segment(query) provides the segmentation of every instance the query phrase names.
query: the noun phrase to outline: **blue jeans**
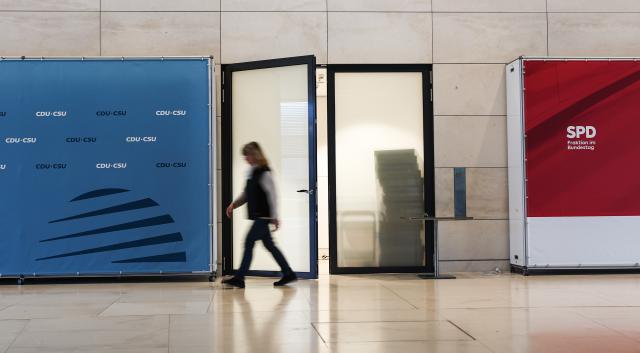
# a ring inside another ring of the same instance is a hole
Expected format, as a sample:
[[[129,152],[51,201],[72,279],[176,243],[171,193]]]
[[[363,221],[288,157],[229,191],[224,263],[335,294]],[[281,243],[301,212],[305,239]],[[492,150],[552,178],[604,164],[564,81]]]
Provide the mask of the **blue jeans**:
[[[265,219],[257,219],[254,222],[245,240],[244,252],[241,264],[235,275],[238,279],[243,279],[248,271],[252,260],[253,250],[255,243],[259,240],[261,240],[266,248],[272,255],[280,267],[283,274],[287,274],[293,271],[292,270],[281,252],[274,244],[269,227],[269,220]]]

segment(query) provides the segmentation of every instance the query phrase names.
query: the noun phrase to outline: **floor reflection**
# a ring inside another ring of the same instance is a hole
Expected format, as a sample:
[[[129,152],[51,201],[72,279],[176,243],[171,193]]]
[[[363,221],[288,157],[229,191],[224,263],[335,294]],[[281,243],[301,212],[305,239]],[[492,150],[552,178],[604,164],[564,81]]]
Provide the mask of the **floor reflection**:
[[[0,285],[0,352],[100,352],[142,353],[153,352],[190,353],[231,352],[236,353],[307,352],[316,353],[339,352],[357,353],[398,352],[483,353],[532,352],[536,353],[597,352],[640,352],[640,275],[524,277],[515,275],[488,276],[461,274],[458,279],[447,281],[419,280],[414,275],[325,276],[316,281],[300,281],[290,288],[273,288],[271,279],[249,278],[246,289],[223,289],[221,285],[204,282],[63,284],[50,283],[25,287]]]

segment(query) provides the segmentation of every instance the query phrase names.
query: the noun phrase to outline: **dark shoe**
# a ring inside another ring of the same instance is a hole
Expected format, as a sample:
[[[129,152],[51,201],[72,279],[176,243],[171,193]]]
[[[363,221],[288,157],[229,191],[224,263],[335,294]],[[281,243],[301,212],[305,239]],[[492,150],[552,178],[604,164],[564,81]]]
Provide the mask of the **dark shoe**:
[[[226,284],[239,288],[244,288],[245,286],[245,281],[236,277],[232,277],[227,279],[222,280],[223,285],[224,284]]]
[[[274,286],[283,286],[289,283],[297,281],[297,277],[295,273],[294,272],[290,272],[290,273],[284,275],[279,281],[275,282],[274,281]]]

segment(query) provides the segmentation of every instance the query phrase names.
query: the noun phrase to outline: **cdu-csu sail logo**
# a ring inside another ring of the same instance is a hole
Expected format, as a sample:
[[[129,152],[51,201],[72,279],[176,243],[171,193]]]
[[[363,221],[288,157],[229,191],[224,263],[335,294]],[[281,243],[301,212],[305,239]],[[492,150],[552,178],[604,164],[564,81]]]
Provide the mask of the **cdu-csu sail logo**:
[[[567,150],[574,151],[594,151],[596,146],[596,141],[597,129],[593,126],[587,126],[578,125],[574,126],[568,126],[566,130],[567,144]]]
[[[58,215],[47,223],[52,234],[44,234],[40,236],[37,261],[49,262],[66,261],[76,266],[88,263],[105,266],[112,263],[125,269],[127,265],[140,266],[141,264],[180,263],[187,263],[187,252],[180,226],[166,208],[161,206],[159,202],[127,189],[111,187],[92,190],[76,196],[66,205],[60,205],[52,211]]]

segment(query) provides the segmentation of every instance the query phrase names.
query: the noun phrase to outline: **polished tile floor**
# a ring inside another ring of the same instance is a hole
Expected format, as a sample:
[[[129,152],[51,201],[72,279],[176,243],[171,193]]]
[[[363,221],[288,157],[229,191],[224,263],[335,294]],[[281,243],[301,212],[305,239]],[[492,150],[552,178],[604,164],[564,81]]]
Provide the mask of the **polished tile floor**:
[[[192,352],[265,353],[275,352],[402,353],[476,353],[505,352],[591,353],[640,352],[640,275],[556,276],[538,276],[462,274],[457,280],[421,280],[412,275],[324,276],[316,281],[301,281],[288,288],[273,288],[269,279],[248,279],[246,289],[227,289],[219,283],[198,282],[94,283],[36,283],[23,286],[0,284],[0,352],[20,353],[37,352],[111,352],[132,353],[165,352],[188,353]]]

